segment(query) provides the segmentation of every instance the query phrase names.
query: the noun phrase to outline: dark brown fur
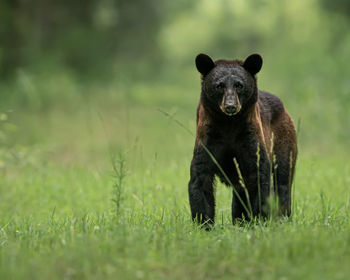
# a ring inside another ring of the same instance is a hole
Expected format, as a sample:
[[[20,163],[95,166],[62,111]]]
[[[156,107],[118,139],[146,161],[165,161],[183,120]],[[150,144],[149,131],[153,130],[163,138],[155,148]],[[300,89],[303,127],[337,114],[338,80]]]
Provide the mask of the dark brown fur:
[[[291,188],[294,172],[297,153],[296,134],[292,119],[284,107],[280,99],[269,93],[258,90],[255,75],[261,68],[262,61],[260,56],[252,55],[244,61],[232,60],[220,60],[213,62],[207,55],[199,55],[196,60],[197,69],[202,73],[202,89],[201,96],[197,111],[197,126],[193,160],[191,164],[191,178],[189,184],[189,193],[192,218],[207,225],[214,223],[215,209],[215,200],[213,186],[215,174],[225,183],[234,187],[241,199],[234,193],[232,205],[232,216],[234,220],[238,218],[252,218],[246,211],[250,203],[253,216],[266,216],[268,212],[267,199],[271,192],[270,177],[272,171],[274,178],[273,190],[278,195],[280,204],[280,213],[284,215],[290,215],[291,207]],[[239,173],[234,163],[234,158],[238,163],[244,184],[249,194],[249,201],[247,198],[239,178]],[[257,161],[257,149],[259,145],[259,171]],[[219,166],[213,161],[211,156],[215,158]],[[220,171],[221,167],[225,174]],[[239,201],[243,200],[244,205]]]

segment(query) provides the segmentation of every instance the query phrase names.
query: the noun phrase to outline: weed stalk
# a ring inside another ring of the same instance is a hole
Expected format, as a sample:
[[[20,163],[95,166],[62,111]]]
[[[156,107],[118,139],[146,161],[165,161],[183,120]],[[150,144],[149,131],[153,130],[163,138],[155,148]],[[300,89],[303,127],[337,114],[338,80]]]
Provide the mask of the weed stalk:
[[[113,186],[113,196],[112,200],[115,206],[115,212],[117,217],[119,217],[121,213],[121,203],[122,199],[123,185],[125,178],[127,174],[126,167],[126,161],[124,156],[121,151],[119,152],[117,157],[113,152],[111,155],[111,160],[113,171],[113,179],[114,177]]]
[[[257,148],[257,154],[256,152],[257,158],[257,177],[258,193],[259,213],[261,213],[262,206],[261,205],[261,193],[260,176],[260,144],[258,141]]]

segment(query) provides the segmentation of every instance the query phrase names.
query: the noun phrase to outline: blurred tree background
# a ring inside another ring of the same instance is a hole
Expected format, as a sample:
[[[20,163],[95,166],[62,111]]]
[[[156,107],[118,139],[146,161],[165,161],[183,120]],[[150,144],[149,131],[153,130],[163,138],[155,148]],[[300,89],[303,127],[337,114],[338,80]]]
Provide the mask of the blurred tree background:
[[[20,126],[24,137],[17,136],[19,142],[34,143],[40,138],[45,138],[41,133],[54,123],[38,125],[37,120],[60,119],[59,124],[67,122],[65,115],[72,124],[80,125],[71,121],[80,112],[89,112],[92,103],[102,112],[136,110],[132,120],[135,131],[145,125],[140,118],[154,124],[153,134],[163,127],[153,122],[163,117],[155,109],[160,108],[178,113],[181,120],[190,120],[188,125],[194,127],[195,108],[199,95],[199,76],[194,66],[194,58],[198,52],[208,53],[214,58],[244,58],[253,52],[261,53],[264,59],[264,65],[259,77],[259,87],[274,93],[282,98],[295,121],[301,119],[302,126],[301,141],[306,148],[318,152],[326,148],[332,152],[339,151],[343,153],[350,137],[348,120],[350,104],[350,3],[345,0],[307,0],[303,1],[243,0],[198,1],[114,0],[79,0],[75,1],[59,0],[2,0],[0,4],[0,79],[1,101],[0,108],[4,113],[12,109],[13,121]],[[57,111],[65,112],[57,117]],[[143,113],[148,107],[150,114]]]

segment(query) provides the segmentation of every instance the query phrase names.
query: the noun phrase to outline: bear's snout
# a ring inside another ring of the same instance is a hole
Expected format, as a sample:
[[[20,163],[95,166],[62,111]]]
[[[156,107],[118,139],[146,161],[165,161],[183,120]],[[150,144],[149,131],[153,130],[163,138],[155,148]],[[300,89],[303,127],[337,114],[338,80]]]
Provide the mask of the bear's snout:
[[[227,91],[223,97],[222,102],[220,107],[223,113],[224,113],[229,116],[235,115],[240,112],[241,106],[241,105],[238,97],[236,92],[232,91]]]

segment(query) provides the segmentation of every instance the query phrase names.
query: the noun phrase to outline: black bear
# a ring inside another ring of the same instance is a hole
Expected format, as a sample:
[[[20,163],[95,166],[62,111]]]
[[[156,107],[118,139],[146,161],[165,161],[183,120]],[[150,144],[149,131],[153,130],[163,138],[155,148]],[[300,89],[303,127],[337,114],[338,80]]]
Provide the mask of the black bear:
[[[214,62],[208,55],[200,54],[195,59],[196,66],[201,75],[201,94],[197,112],[196,140],[190,169],[189,196],[192,219],[210,228],[214,222],[215,210],[214,180],[215,174],[226,184],[233,186],[232,216],[233,222],[242,218],[249,220],[253,217],[266,217],[268,213],[268,198],[272,190],[278,197],[280,215],[289,216],[291,212],[291,187],[294,173],[297,151],[296,131],[292,120],[279,98],[267,92],[258,90],[256,75],[262,67],[262,57],[258,54],[252,54],[243,61],[237,60],[218,60]]]

